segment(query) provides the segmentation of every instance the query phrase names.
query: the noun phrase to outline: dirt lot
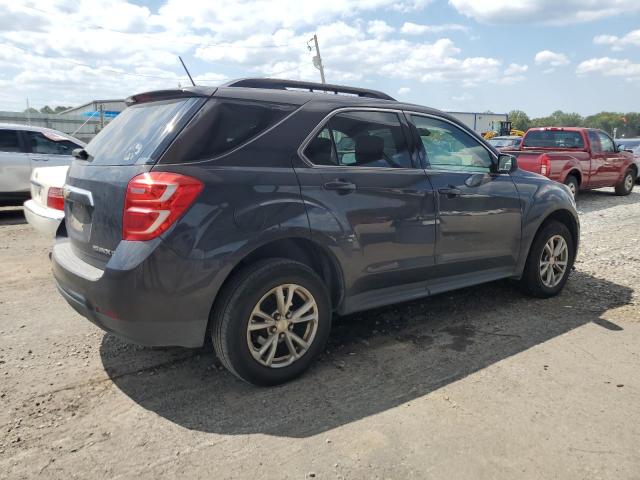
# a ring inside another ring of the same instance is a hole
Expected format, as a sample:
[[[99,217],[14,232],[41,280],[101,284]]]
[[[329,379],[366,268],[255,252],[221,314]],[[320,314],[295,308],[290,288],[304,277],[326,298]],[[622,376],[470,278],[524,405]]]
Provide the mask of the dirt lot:
[[[128,345],[94,327],[70,309],[57,293],[50,276],[48,254],[50,241],[37,236],[24,221],[20,211],[0,210],[0,478],[185,478],[319,478],[574,479],[640,479],[640,192],[620,199],[606,190],[583,195],[578,204],[582,220],[582,246],[577,267],[561,297],[544,301],[525,298],[504,281],[336,320],[328,351],[308,374],[296,382],[273,389],[256,389],[215,368],[213,354],[208,350],[149,349]]]

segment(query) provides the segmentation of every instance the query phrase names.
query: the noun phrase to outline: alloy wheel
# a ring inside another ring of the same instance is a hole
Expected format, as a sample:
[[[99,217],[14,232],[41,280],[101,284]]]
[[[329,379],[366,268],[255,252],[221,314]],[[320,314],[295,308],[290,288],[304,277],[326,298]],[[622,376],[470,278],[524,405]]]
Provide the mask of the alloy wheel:
[[[633,175],[632,173],[628,173],[625,177],[624,182],[625,191],[629,192],[633,188],[634,180]]]
[[[560,235],[554,235],[548,240],[543,249],[539,266],[540,279],[544,285],[549,288],[555,288],[562,280],[568,267],[569,251],[566,240]]]
[[[303,356],[309,349],[315,337],[318,328],[319,314],[316,301],[310,292],[302,286],[295,284],[284,284],[273,288],[262,297],[253,308],[247,327],[247,343],[253,358],[263,366],[271,368],[282,368],[290,365]]]

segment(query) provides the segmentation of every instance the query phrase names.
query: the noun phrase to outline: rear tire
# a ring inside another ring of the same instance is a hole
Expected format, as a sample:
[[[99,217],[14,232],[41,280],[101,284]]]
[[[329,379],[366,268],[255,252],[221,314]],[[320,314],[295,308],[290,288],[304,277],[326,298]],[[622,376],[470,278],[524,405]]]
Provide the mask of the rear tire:
[[[574,262],[575,248],[572,236],[567,226],[554,220],[543,225],[532,243],[520,283],[521,290],[528,295],[540,298],[548,298],[559,294],[565,286]]]
[[[579,183],[577,179],[574,175],[568,175],[565,180],[564,184],[568,186],[570,189],[575,200],[577,198],[579,190]]]
[[[332,316],[330,299],[327,290],[319,276],[309,267],[301,263],[285,259],[266,259],[247,266],[234,275],[223,289],[212,312],[212,338],[215,351],[221,362],[229,371],[244,381],[261,386],[277,385],[291,380],[303,373],[323,350],[329,335]]]
[[[619,184],[615,186],[615,194],[619,196],[626,196],[630,194],[633,190],[636,179],[634,172],[631,168],[626,171],[624,176],[622,180]]]

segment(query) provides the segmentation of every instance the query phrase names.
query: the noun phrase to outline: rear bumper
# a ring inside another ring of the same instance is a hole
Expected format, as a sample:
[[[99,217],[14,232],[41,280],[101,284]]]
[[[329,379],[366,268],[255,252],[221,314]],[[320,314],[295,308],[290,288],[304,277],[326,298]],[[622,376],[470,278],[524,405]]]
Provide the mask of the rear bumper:
[[[32,199],[24,202],[24,214],[28,222],[34,229],[48,237],[53,238],[61,222],[64,218],[64,212],[57,210],[41,206]]]
[[[59,291],[72,308],[102,329],[130,342],[146,346],[170,346],[199,347],[203,345],[213,297],[203,293],[201,289],[189,289],[189,282],[177,283],[184,276],[184,269],[194,265],[178,266],[186,262],[174,258],[172,252],[143,249],[136,252],[136,246],[125,248],[128,263],[118,265],[122,259],[112,258],[117,268],[110,268],[111,260],[104,270],[94,267],[75,255],[68,239],[59,239],[53,247],[52,257],[52,269]],[[133,257],[142,255],[142,261],[131,261]],[[198,278],[198,271],[190,273],[191,278]]]

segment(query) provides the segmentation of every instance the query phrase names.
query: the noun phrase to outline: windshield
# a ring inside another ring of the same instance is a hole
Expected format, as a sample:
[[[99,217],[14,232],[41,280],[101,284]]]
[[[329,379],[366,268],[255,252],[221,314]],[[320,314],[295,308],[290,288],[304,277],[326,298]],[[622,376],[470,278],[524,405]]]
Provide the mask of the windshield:
[[[201,100],[197,98],[182,98],[141,104],[128,107],[103,129],[85,148],[88,154],[93,157],[92,165],[127,165],[151,163],[157,160],[157,156],[175,136],[183,124],[191,117]]]
[[[518,145],[520,143],[520,139],[499,139],[495,138],[489,140],[489,143],[493,146],[497,148],[507,147],[512,146]]]
[[[584,149],[584,143],[583,138],[580,132],[559,130],[535,130],[529,132],[524,138],[523,147],[548,148]]]

